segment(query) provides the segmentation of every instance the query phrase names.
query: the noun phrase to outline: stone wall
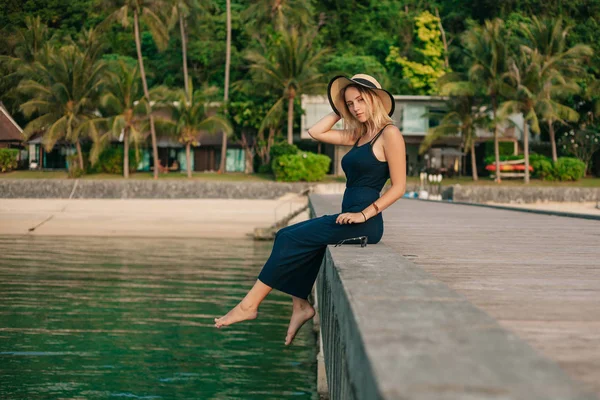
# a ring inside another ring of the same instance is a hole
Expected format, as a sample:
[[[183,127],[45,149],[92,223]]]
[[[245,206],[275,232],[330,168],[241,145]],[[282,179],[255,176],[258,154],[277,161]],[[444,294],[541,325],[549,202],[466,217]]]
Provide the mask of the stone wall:
[[[589,202],[600,201],[600,188],[562,187],[548,187],[530,186],[526,187],[518,186],[495,186],[456,185],[445,188],[443,195],[444,199],[451,199],[457,202],[485,203],[489,202],[504,203],[526,203],[549,202]]]
[[[172,180],[92,180],[51,179],[0,179],[0,198],[66,198],[87,199],[91,198],[120,199],[176,199],[222,198],[237,199],[274,199],[291,192],[298,193],[312,185],[308,183],[253,182],[219,182]]]

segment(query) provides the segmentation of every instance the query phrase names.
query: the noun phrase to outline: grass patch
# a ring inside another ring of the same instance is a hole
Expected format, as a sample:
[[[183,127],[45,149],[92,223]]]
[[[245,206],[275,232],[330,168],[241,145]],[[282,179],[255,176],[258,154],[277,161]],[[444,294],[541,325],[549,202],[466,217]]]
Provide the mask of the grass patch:
[[[275,181],[272,174],[247,174],[236,172],[221,174],[214,172],[194,172],[191,179],[196,181],[249,182],[260,182]],[[0,179],[68,179],[66,171],[30,171],[20,170],[6,173],[0,173]],[[559,187],[600,187],[600,178],[594,177],[586,177],[576,182],[554,182],[532,179],[529,186]],[[496,185],[492,179],[485,177],[481,178],[476,182],[470,177],[445,178],[441,183],[445,186],[458,184],[465,185]],[[109,174],[88,174],[80,178],[86,180],[120,180],[125,178],[119,175]],[[188,180],[186,173],[172,172],[158,175],[160,180]],[[347,181],[344,176],[327,175],[320,183],[343,183]],[[499,186],[525,186],[523,179],[504,179]],[[149,180],[153,179],[153,174],[149,172],[138,172],[130,175],[130,179]],[[407,177],[407,189],[412,190],[419,182],[419,177]]]
[[[273,174],[247,174],[236,172],[231,172],[224,174],[220,174],[213,172],[194,172],[191,179],[196,181],[235,182],[260,182],[275,181]],[[0,179],[68,179],[68,174],[64,171],[24,171],[20,170],[6,173],[0,173]],[[98,173],[100,174],[86,174],[79,179],[87,180],[125,180],[121,175]],[[159,180],[187,180],[187,173],[172,172],[165,174],[159,174]],[[130,174],[130,179],[141,180],[153,180],[153,172],[137,172]],[[344,177],[328,175],[320,183],[342,183],[346,181]]]

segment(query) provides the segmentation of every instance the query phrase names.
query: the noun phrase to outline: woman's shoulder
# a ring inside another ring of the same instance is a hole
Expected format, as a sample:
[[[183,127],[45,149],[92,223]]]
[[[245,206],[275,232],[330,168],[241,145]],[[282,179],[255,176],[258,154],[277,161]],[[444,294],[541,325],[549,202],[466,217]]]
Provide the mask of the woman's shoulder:
[[[404,146],[405,146],[403,136],[399,128],[394,125],[388,125],[384,130],[381,136],[383,136],[383,144],[384,148],[388,149],[397,150]]]
[[[385,127],[382,133],[383,138],[384,136],[384,141],[386,138],[393,137],[402,137],[402,133],[398,127],[392,124],[390,124]]]

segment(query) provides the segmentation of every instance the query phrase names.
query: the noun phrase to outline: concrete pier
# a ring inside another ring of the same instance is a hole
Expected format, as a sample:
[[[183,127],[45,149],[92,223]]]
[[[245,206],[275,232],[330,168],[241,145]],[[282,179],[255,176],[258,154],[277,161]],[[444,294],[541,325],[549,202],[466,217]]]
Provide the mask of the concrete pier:
[[[385,230],[383,241],[377,245],[329,247],[317,284],[325,363],[331,399],[528,399],[598,399],[600,388],[600,254],[599,247],[600,225],[597,221],[443,203],[401,200],[384,212]],[[340,195],[312,195],[310,199],[312,214],[317,216],[339,212]]]

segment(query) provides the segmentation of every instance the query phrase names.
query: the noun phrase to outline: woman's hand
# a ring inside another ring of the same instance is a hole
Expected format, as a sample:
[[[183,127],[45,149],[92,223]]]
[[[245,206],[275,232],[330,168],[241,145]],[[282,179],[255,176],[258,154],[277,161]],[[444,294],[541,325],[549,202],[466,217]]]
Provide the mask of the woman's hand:
[[[337,225],[338,224],[345,224],[364,223],[365,221],[365,216],[363,216],[363,214],[359,212],[360,213],[345,213],[339,214],[336,220]]]

